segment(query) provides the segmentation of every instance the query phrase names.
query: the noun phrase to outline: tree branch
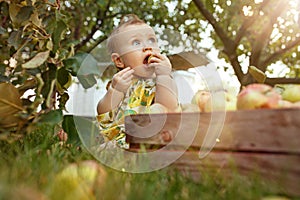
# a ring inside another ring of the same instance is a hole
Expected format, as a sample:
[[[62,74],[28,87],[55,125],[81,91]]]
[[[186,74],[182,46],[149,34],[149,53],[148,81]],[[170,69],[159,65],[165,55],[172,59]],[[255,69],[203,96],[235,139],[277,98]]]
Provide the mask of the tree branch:
[[[299,45],[300,45],[300,38],[297,38],[299,39],[292,41],[294,42],[290,42],[287,46],[286,44],[286,48],[282,49],[279,50],[273,53],[263,61],[261,62],[261,66],[266,68],[266,67],[279,57],[286,52],[287,52],[291,49]]]
[[[246,32],[248,29],[249,28],[255,23],[257,15],[253,15],[250,17],[245,18],[245,19],[242,25],[237,32],[236,37],[234,41],[235,44],[238,45],[243,37],[244,37]],[[263,10],[265,6],[267,6],[270,1],[271,0],[266,0],[262,2],[260,6],[259,10]]]
[[[267,70],[266,69],[266,66],[262,66],[261,63],[261,55],[264,49],[267,45],[269,43],[271,34],[273,30],[273,26],[275,23],[277,19],[286,8],[288,4],[284,1],[278,1],[278,3],[276,6],[275,10],[272,11],[270,15],[269,13],[269,23],[265,24],[263,29],[261,30],[261,34],[256,38],[254,43],[252,47],[250,59],[250,65],[254,65],[255,66],[263,71]]]
[[[205,6],[201,0],[193,0],[198,9],[201,13],[208,21],[213,27],[216,33],[219,37],[223,43],[225,49],[230,47],[231,46],[232,46],[233,41],[228,36],[224,30],[218,25],[218,23],[212,14],[207,10]],[[232,52],[231,48],[230,51],[231,52]]]
[[[100,20],[102,25],[103,24],[105,19],[106,19],[106,17],[107,11],[108,11],[111,4],[112,0],[108,0],[110,1],[108,2],[104,11],[102,15],[102,11],[100,7],[96,15],[98,16],[95,24],[92,28],[90,33],[88,34],[84,40],[83,40],[73,48],[75,48],[75,51],[79,50],[79,49],[92,39],[93,36],[99,28],[100,25],[98,23]]]
[[[103,36],[99,38],[87,51],[87,53],[90,53],[94,48],[107,39],[107,36]]]
[[[265,83],[266,84],[273,86],[277,84],[300,84],[300,78],[266,78]]]
[[[201,14],[204,16],[213,27],[217,35],[218,35],[222,42],[224,46],[224,50],[223,51],[227,56],[232,66],[239,81],[241,82],[244,75],[237,57],[236,50],[237,47],[234,42],[218,24],[218,23],[214,17],[206,8],[201,0],[193,0]]]

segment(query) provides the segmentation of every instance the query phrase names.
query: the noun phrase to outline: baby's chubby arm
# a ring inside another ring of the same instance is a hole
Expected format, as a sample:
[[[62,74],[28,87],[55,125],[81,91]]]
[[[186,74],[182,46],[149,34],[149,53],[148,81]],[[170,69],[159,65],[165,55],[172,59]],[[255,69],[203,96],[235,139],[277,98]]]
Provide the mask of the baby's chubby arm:
[[[134,70],[129,67],[126,68],[120,71],[113,76],[111,84],[108,89],[107,92],[102,99],[98,102],[97,109],[98,114],[102,114],[110,111],[117,107],[122,100],[130,85],[133,77],[133,74]]]
[[[157,53],[151,58],[149,62],[150,62],[149,67],[153,67],[155,68],[156,80],[156,91],[155,102],[161,104],[167,108],[169,112],[173,112],[177,110],[178,108],[178,94],[177,87],[175,82],[171,76],[172,66],[170,61],[167,57],[167,56]]]

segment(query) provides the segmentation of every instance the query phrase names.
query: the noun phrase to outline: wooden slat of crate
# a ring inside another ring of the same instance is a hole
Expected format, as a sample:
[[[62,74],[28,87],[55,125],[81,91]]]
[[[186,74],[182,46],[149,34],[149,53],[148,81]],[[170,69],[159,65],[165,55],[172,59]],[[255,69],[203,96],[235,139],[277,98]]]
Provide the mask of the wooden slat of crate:
[[[300,109],[268,109],[264,110],[238,111],[231,112],[227,112],[224,125],[220,134],[219,141],[214,148],[235,150],[239,151],[260,151],[279,152],[300,153]],[[204,137],[207,133],[209,126],[219,126],[218,122],[209,123],[213,121],[211,118],[212,114],[210,113],[171,113],[167,114],[150,114],[152,115],[143,114],[128,116],[125,119],[125,124],[126,132],[128,132],[128,139],[130,143],[137,143],[160,144],[164,145],[169,143],[162,140],[161,133],[167,130],[175,134],[183,134],[187,137],[194,137],[190,135],[195,134],[195,137],[191,145],[196,147],[203,146]],[[156,124],[156,121],[160,122],[160,120],[164,122],[159,124],[156,136],[148,138],[131,137],[135,134],[137,125],[146,127],[144,129],[139,129],[139,134],[148,129],[147,125],[150,123]],[[185,143],[184,141],[177,141],[174,143],[178,144]],[[218,113],[214,113],[214,117],[218,117]],[[199,119],[199,121],[195,121],[194,118]],[[223,113],[219,113],[219,115],[223,115]]]
[[[203,160],[198,157],[200,148],[205,146],[203,142],[209,126],[219,126],[218,122],[211,119],[212,113],[175,113],[127,116],[125,119],[125,127],[129,134],[127,138],[133,149],[141,144],[152,144],[156,147],[161,147],[168,146],[171,144],[163,140],[162,132],[168,131],[174,134],[174,140],[178,139],[175,134],[182,134],[189,137],[196,133],[196,135],[189,148],[185,151],[187,141],[176,141],[173,146],[164,151],[164,156],[170,156],[178,151],[182,151],[183,155],[173,164],[182,171],[195,175],[199,174],[199,168],[226,170],[230,174],[230,163],[234,163],[237,168],[241,173],[246,174],[257,172],[267,179],[278,183],[282,185],[284,191],[292,195],[300,195],[300,109],[271,109],[269,110],[261,110],[241,111],[227,112],[224,125],[220,134],[219,140],[209,154]],[[143,134],[143,126],[147,131],[152,130],[158,134],[149,138],[141,138],[133,136],[138,133]],[[148,151],[153,150],[150,145]],[[142,127],[137,128],[137,124]],[[154,128],[157,123],[158,127]],[[198,124],[194,122],[198,120]],[[216,112],[213,116],[216,117]]]
[[[230,152],[220,152],[212,151],[203,159],[198,159],[198,153],[194,151],[187,151],[172,165],[176,166],[180,170],[186,173],[190,173],[194,177],[200,178],[201,174],[199,173],[205,169],[211,169],[218,170],[222,173],[227,173],[229,177],[233,169],[237,169],[238,172],[245,175],[256,174],[263,180],[267,181],[275,187],[277,186],[280,192],[286,193],[291,195],[300,196],[300,156],[296,155],[275,154],[265,153]]]
[[[166,163],[161,164],[164,165],[170,164],[184,174],[191,177],[196,180],[201,180],[201,173],[211,172],[216,173],[214,172],[222,173],[226,178],[237,173],[244,175],[258,176],[260,179],[269,183],[272,188],[275,188],[276,192],[288,194],[294,196],[300,196],[300,155],[292,155],[275,153],[275,154],[270,153],[242,152],[218,151],[212,151],[205,157],[201,159],[198,158],[199,152],[195,149],[191,150],[185,151],[166,151],[160,152],[160,162],[165,159]],[[168,158],[175,157],[179,154],[183,154],[173,163],[168,163]],[[157,160],[149,161],[149,168],[154,168],[157,164]],[[138,151],[138,148],[132,148],[131,151]]]

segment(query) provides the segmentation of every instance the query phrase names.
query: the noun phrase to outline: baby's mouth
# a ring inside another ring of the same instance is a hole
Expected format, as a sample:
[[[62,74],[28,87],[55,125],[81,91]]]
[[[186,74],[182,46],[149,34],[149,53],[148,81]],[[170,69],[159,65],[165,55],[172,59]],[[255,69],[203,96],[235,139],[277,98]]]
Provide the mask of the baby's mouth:
[[[147,55],[143,61],[143,64],[149,64],[151,59],[153,56],[154,55],[151,54]]]

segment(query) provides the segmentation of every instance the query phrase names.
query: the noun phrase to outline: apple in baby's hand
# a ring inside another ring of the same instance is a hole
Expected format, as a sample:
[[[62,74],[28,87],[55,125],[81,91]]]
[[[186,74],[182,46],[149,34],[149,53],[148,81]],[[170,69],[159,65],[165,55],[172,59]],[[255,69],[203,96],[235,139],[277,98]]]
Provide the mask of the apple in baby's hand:
[[[281,95],[277,92],[274,89],[274,88],[268,85],[259,83],[254,83],[244,87],[240,92],[237,97],[237,108],[238,110],[249,109],[270,108],[278,108],[279,106],[279,102],[281,99]]]

